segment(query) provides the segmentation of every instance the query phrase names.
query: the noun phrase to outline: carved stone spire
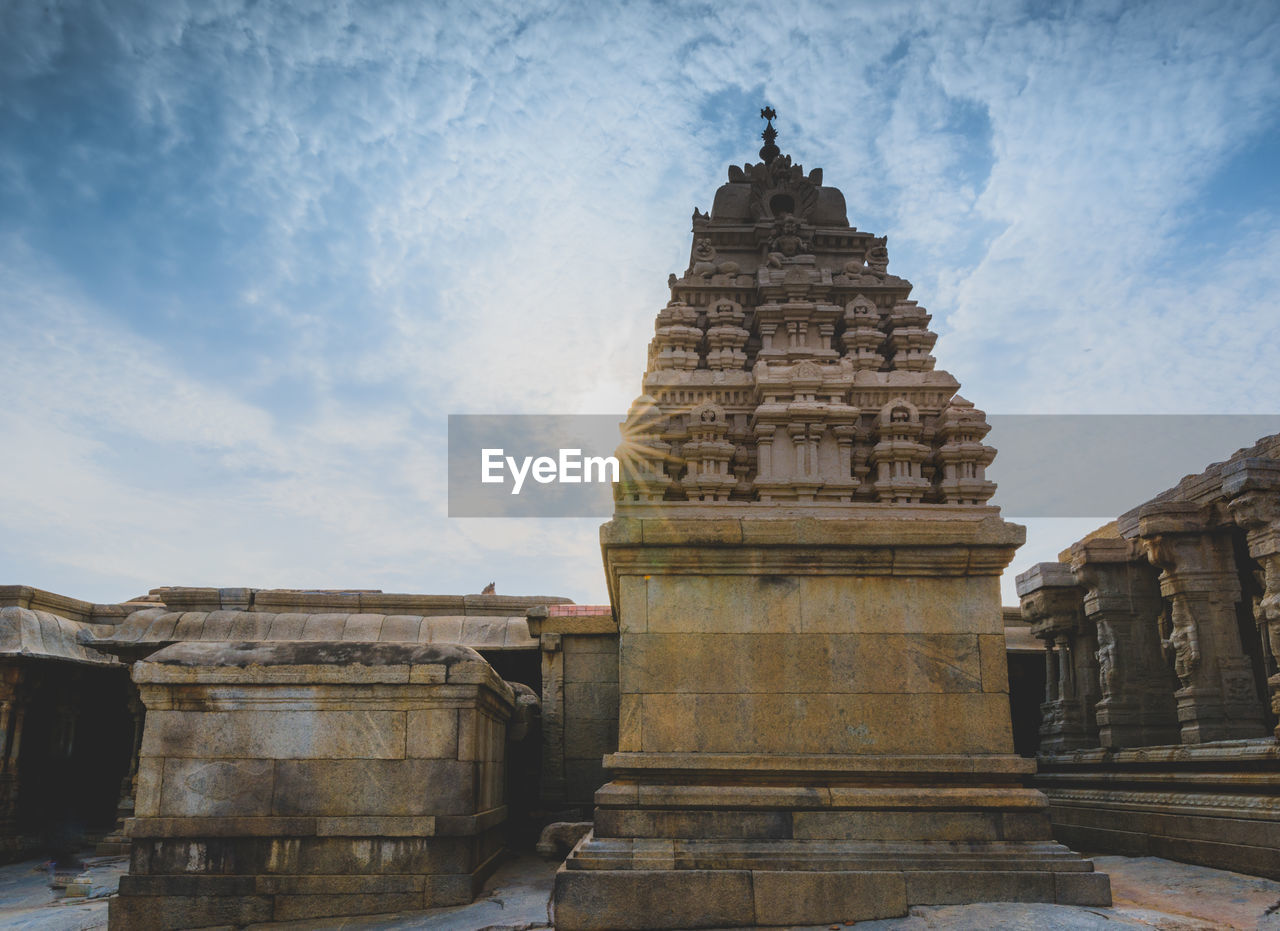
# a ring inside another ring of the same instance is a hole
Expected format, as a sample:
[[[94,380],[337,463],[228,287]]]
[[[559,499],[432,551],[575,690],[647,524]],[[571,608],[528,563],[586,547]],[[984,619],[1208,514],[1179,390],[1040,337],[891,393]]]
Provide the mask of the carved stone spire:
[[[618,501],[636,503],[838,504],[985,505],[996,487],[984,477],[995,451],[981,442],[987,431],[984,414],[956,395],[958,381],[935,367],[929,313],[910,298],[911,283],[890,273],[886,239],[850,227],[841,191],[823,184],[821,169],[808,170],[776,151],[773,108],[763,109],[766,162],[731,167],[708,215],[696,214],[688,266],[682,275],[670,277],[670,302],[658,313],[644,381],[643,422],[628,422],[628,436],[648,438],[636,447],[662,457],[647,464],[641,451],[623,467]],[[704,425],[698,413],[706,402],[719,412]]]

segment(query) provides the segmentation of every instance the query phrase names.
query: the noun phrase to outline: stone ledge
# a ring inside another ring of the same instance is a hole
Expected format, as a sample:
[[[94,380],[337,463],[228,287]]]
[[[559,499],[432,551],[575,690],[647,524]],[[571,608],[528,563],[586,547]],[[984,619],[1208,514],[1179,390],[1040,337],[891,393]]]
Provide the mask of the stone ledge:
[[[647,839],[597,837],[590,832],[568,857],[565,867],[583,872],[641,870],[661,856],[672,862],[666,869],[683,870],[718,869],[837,871],[956,871],[1093,872],[1093,865],[1056,841],[982,841],[886,840],[703,838]]]
[[[1137,766],[1197,763],[1215,766],[1228,766],[1232,764],[1264,760],[1280,762],[1280,742],[1273,738],[1262,738],[1218,741],[1196,745],[1167,745],[1115,750],[1100,748],[1090,748],[1051,754],[1038,754],[1037,760],[1042,768],[1068,768],[1076,766],[1096,766],[1100,764],[1124,764],[1128,766]]]
[[[609,605],[595,606],[570,606],[560,606],[560,611],[542,606],[530,609],[527,613],[528,632],[534,639],[545,633],[576,635],[618,635],[618,626]]]
[[[79,634],[79,643],[107,651],[135,651],[141,648],[156,650],[176,642],[207,641],[232,642],[295,642],[299,641],[404,644],[456,644],[484,650],[536,650],[539,644],[530,634],[525,616],[434,616],[368,613],[279,613],[243,610],[190,611],[180,612],[151,607],[133,612],[118,626],[105,626]]]
[[[614,519],[600,528],[601,545],[607,550],[615,546],[672,544],[693,546],[740,545],[777,546],[793,545],[816,546],[835,544],[861,546],[961,545],[1018,546],[1025,542],[1025,527],[1002,520],[996,507],[940,505],[870,504],[804,507],[751,506],[669,502],[660,506],[618,507]]]
[[[611,782],[595,792],[595,802],[599,808],[622,809],[636,808],[750,810],[967,810],[1004,811],[1022,810],[1041,811],[1047,806],[1045,795],[1037,789],[1006,787],[957,787],[953,784],[946,786],[911,787],[803,785],[660,785]]]
[[[993,754],[877,755],[873,754],[729,754],[695,752],[681,753],[652,753],[624,751],[605,756],[604,767],[617,772],[632,771],[649,773],[698,774],[720,772],[798,773],[836,776],[866,774],[886,775],[898,773],[916,777],[933,773],[1018,776],[1036,773],[1036,761],[1011,754]]]
[[[193,612],[235,609],[257,612],[270,611],[285,613],[320,613],[326,609],[342,613],[395,614],[412,614],[422,616],[453,615],[520,615],[532,605],[572,603],[569,599],[557,596],[449,595],[390,593],[376,591],[331,591],[235,588],[174,587],[159,590],[164,604],[170,611]]]
[[[408,684],[460,684],[485,685],[513,704],[514,694],[480,655],[468,647],[450,644],[368,643],[340,641],[271,642],[242,641],[238,642],[200,641],[174,644],[133,665],[132,676],[138,685],[181,685],[223,683],[245,685],[297,684],[355,686],[371,683]]]
[[[605,548],[606,567],[615,592],[619,575],[699,576],[704,575],[834,575],[850,578],[877,576],[916,577],[958,577],[999,576],[1012,559],[1017,544],[973,542],[949,543],[942,541],[889,545],[857,540],[807,545],[764,545],[748,543],[731,546],[706,546],[697,543],[621,544]]]

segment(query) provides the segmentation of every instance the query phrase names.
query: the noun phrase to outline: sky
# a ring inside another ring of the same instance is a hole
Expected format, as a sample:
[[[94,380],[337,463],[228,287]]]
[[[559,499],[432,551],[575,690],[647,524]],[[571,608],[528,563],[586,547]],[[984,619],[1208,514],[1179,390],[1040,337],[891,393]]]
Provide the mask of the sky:
[[[1275,413],[1280,268],[1280,6],[1273,2],[928,3],[778,2],[698,3],[144,2],[5,0],[0,18],[0,584],[29,584],[92,601],[118,601],[161,585],[358,588],[431,593],[562,594],[583,603],[607,600],[594,519],[448,519],[445,424],[448,413],[620,413],[638,393],[655,314],[667,301],[666,275],[687,265],[692,207],[707,210],[729,164],[757,160],[762,105],[776,107],[780,148],[845,192],[851,224],[889,238],[890,270],[911,280],[940,337],[934,356],[989,413]],[[1033,520],[1013,571],[1051,557],[1107,515]]]

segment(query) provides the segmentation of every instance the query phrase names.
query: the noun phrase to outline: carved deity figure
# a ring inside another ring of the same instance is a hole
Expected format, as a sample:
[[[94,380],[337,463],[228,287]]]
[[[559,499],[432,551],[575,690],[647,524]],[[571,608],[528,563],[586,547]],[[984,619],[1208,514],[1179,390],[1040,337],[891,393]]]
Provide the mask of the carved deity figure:
[[[1114,634],[1109,625],[1099,624],[1098,629],[1098,635],[1099,647],[1096,655],[1099,666],[1099,679],[1103,699],[1111,699],[1115,684],[1114,678],[1117,671],[1117,652]]]
[[[1280,566],[1268,567],[1265,577],[1265,587],[1261,597],[1255,601],[1255,620],[1271,653],[1271,668],[1267,671],[1272,674],[1280,670],[1280,577]]]
[[[1161,644],[1166,656],[1172,655],[1175,672],[1184,688],[1191,687],[1191,677],[1199,664],[1200,656],[1197,627],[1194,617],[1181,596],[1174,596],[1170,609],[1160,616],[1160,628]]]
[[[771,240],[769,248],[771,254],[775,253],[788,258],[811,251],[811,244],[801,236],[800,222],[793,214],[787,213],[782,216],[779,231]]]

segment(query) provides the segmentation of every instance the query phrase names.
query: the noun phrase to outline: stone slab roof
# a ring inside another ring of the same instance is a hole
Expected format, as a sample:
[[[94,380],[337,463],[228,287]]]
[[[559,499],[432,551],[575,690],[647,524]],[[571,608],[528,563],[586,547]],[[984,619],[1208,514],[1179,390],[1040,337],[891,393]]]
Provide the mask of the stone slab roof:
[[[538,650],[538,641],[531,637],[525,616],[428,616],[412,614],[334,613],[280,613],[238,610],[200,611],[173,611],[157,608],[135,611],[124,623],[97,636],[86,634],[80,642],[107,649],[198,641],[332,641],[406,643],[451,643],[484,650]]]
[[[1231,465],[1247,459],[1280,459],[1280,433],[1261,438],[1252,446],[1237,450],[1226,460],[1210,464],[1203,472],[1186,476],[1177,484],[1119,516],[1115,522],[1117,535],[1129,538],[1136,536],[1141,512],[1150,505],[1177,501],[1183,501],[1199,505],[1205,505],[1223,499],[1222,482],[1224,470]]]
[[[1044,653],[1044,643],[1033,635],[1029,627],[1023,626],[1008,626],[1004,628],[1006,647],[1006,653]]]
[[[45,612],[77,622],[104,624],[113,624],[121,621],[134,611],[144,606],[145,602],[128,602],[117,604],[99,604],[89,602],[26,585],[0,585],[0,607],[16,607]]]
[[[119,665],[115,658],[86,647],[80,638],[110,637],[116,628],[108,624],[91,624],[63,617],[48,611],[9,605],[0,608],[0,656],[59,660],[98,666]]]

